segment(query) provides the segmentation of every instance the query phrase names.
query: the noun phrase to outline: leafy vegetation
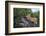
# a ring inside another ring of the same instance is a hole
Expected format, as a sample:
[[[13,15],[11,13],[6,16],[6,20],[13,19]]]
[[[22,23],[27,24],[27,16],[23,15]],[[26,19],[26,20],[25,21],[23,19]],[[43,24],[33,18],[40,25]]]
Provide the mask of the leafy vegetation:
[[[40,11],[35,12],[33,13],[31,9],[27,8],[14,8],[14,18],[17,18],[13,21],[17,20],[16,21],[15,23],[18,24],[20,21],[21,17],[24,17],[28,15],[29,13],[30,15],[30,16],[34,16],[34,17],[38,18],[38,19],[39,21],[39,17],[40,12],[39,14]],[[31,15],[32,13],[34,15]],[[38,20],[38,24],[39,22]]]

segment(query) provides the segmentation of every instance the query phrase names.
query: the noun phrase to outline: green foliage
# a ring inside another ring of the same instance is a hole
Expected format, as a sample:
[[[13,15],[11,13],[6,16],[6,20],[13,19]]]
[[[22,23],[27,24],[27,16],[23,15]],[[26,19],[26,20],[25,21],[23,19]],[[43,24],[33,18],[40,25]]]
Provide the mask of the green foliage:
[[[38,20],[38,24],[39,24],[39,18],[40,12],[39,14],[40,11],[35,12],[33,13],[31,9],[27,8],[14,8],[14,17],[17,19],[15,20],[17,25],[20,25],[18,24],[20,21],[21,17],[26,16],[29,14],[31,15],[29,16],[33,16],[37,18]],[[37,26],[38,26],[38,25],[37,25]]]
[[[14,12],[15,16],[20,16],[18,17],[25,16],[32,13],[32,10],[31,9],[23,8],[15,8],[14,10],[15,14]]]
[[[40,13],[39,12],[41,11],[36,11],[38,12],[34,12],[33,15],[37,18],[39,18]]]
[[[21,17],[25,16],[32,13],[32,10],[31,9],[23,8],[14,8],[14,17],[16,17],[16,23],[17,25],[20,21]]]
[[[38,22],[37,27],[39,23],[39,16],[40,18],[39,14],[40,16],[40,11],[36,11],[38,12],[33,13],[34,15],[37,19],[37,24]]]

